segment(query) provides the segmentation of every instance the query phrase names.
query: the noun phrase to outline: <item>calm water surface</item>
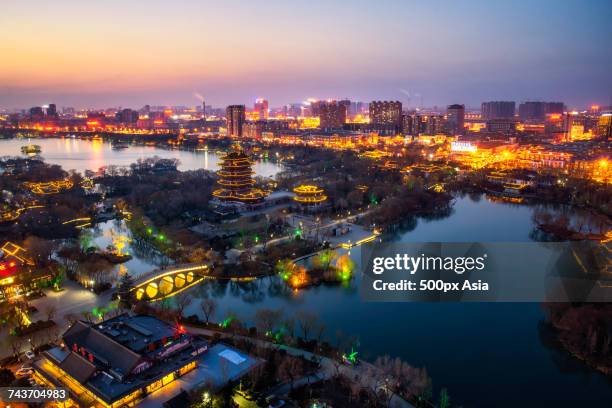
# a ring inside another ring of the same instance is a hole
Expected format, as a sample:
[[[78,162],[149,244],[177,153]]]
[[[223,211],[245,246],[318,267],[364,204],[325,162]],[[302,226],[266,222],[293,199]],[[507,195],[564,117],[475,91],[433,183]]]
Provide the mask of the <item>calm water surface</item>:
[[[348,288],[323,286],[296,292],[289,290],[274,277],[250,284],[212,283],[194,290],[195,300],[186,313],[198,313],[199,297],[212,296],[218,300],[219,310],[216,317],[221,318],[233,313],[252,324],[255,311],[261,307],[282,309],[288,318],[301,308],[315,311],[327,327],[327,336],[333,338],[338,330],[358,337],[360,355],[370,359],[383,354],[398,356],[414,365],[425,366],[433,379],[435,389],[447,387],[453,399],[465,407],[488,407],[557,406],[562,407],[605,406],[604,401],[612,402],[612,385],[608,379],[569,357],[563,352],[549,345],[549,338],[541,324],[543,317],[539,303],[362,303],[358,293],[359,275]],[[454,241],[488,241],[523,242],[531,240],[533,207],[490,202],[482,196],[472,197],[465,196],[456,201],[451,217],[428,221],[419,219],[410,231],[400,232],[388,238],[401,242]],[[351,256],[358,265],[361,252],[358,247],[352,251]]]
[[[361,301],[357,290],[360,278],[356,276],[348,287],[322,286],[297,292],[290,291],[275,277],[247,284],[212,282],[193,289],[194,301],[186,312],[200,314],[198,305],[201,297],[212,296],[218,300],[219,306],[215,321],[233,312],[242,320],[252,323],[257,308],[282,308],[287,318],[302,308],[316,312],[327,326],[326,337],[333,339],[338,331],[358,337],[360,356],[371,359],[384,354],[398,356],[414,365],[425,366],[433,379],[436,390],[447,387],[453,400],[465,407],[517,407],[528,406],[589,407],[609,406],[612,402],[612,387],[609,380],[551,346],[545,331],[541,326],[543,315],[537,303],[366,303]],[[386,239],[402,242],[450,241],[490,241],[523,242],[531,240],[533,230],[532,215],[534,207],[489,202],[483,196],[471,197],[457,198],[452,216],[435,220],[413,220],[405,230],[389,235]],[[218,156],[213,152],[191,152],[136,145],[116,152],[106,142],[68,139],[33,139],[32,143],[40,145],[45,160],[79,172],[111,164],[126,166],[140,158],[154,156],[180,159],[180,170],[205,168],[211,170],[218,169]],[[134,248],[128,248],[134,259],[123,265],[136,275],[156,267],[160,260]],[[99,226],[92,238],[101,249],[112,242],[112,234],[126,232],[122,223],[111,221]],[[20,148],[27,140],[0,140],[0,155],[20,155]],[[273,163],[258,162],[255,169],[258,174],[266,177],[273,176],[280,169]],[[351,256],[359,266],[360,248],[352,250]]]
[[[0,155],[22,156],[21,147],[30,143],[38,145],[43,149],[40,155],[47,163],[60,165],[66,170],[75,170],[82,173],[86,170],[97,171],[100,167],[109,165],[128,166],[140,159],[156,156],[163,158],[174,158],[180,161],[178,169],[182,171],[204,169],[215,171],[219,169],[219,158],[214,149],[210,151],[189,151],[174,149],[163,149],[153,146],[130,146],[125,149],[113,150],[111,144],[100,140],[84,140],[72,138],[16,138],[14,139],[0,140]],[[280,169],[279,165],[269,162],[259,161],[254,164],[254,170],[258,176],[269,177],[274,176]]]

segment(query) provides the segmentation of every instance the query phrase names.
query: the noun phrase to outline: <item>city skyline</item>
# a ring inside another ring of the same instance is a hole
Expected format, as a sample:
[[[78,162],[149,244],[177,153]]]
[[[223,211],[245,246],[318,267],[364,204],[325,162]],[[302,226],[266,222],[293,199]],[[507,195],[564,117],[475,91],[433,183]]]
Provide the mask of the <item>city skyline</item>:
[[[610,2],[552,2],[497,4],[475,1],[468,4],[440,1],[432,8],[429,3],[388,2],[376,8],[367,3],[292,3],[282,2],[219,4],[181,0],[169,8],[165,2],[148,2],[146,7],[127,3],[120,8],[70,1],[50,5],[35,1],[23,4],[8,2],[0,19],[6,40],[0,47],[6,61],[0,69],[0,108],[11,109],[54,103],[60,106],[99,108],[112,106],[173,105],[198,105],[197,92],[205,97],[208,104],[219,107],[239,103],[252,104],[258,96],[267,98],[272,108],[314,97],[324,99],[331,97],[363,101],[380,100],[399,100],[406,106],[443,106],[458,102],[472,108],[487,100],[561,100],[571,108],[585,108],[592,104],[609,105],[612,92],[612,56],[607,50],[606,40],[612,36],[612,28],[605,22],[612,11]],[[46,13],[32,12],[44,8]]]

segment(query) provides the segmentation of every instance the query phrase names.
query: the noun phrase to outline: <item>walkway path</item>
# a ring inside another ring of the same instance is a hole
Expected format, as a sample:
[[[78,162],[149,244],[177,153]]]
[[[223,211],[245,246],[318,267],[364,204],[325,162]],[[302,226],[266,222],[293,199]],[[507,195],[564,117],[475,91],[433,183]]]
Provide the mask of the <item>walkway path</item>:
[[[319,362],[320,366],[319,371],[312,375],[307,376],[294,381],[294,387],[301,385],[307,384],[309,380],[324,380],[332,378],[338,374],[342,375],[350,379],[361,378],[362,370],[366,367],[373,367],[370,363],[360,360],[360,364],[356,366],[350,366],[342,364],[330,358],[310,352],[305,350],[283,345],[276,344],[268,341],[219,331],[186,325],[185,326],[191,333],[204,335],[211,337],[216,334],[220,334],[222,338],[235,338],[248,341],[261,347],[285,350],[288,354],[298,357],[302,357],[309,360]],[[393,394],[388,407],[401,408],[414,408],[414,406],[397,394]],[[289,392],[284,388],[291,385],[285,384],[279,387],[279,391],[277,395],[284,395]],[[364,384],[371,389],[376,389],[379,383]]]

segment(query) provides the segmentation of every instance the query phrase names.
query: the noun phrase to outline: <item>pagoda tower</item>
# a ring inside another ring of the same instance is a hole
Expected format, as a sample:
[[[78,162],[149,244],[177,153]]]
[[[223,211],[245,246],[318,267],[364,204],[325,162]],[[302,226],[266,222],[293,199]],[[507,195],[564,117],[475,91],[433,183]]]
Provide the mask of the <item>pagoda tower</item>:
[[[218,184],[221,187],[213,192],[213,196],[223,202],[232,203],[254,204],[260,202],[266,197],[267,193],[260,189],[254,187],[255,181],[252,177],[254,173],[252,169],[253,163],[238,144],[232,146],[232,150],[221,159],[221,168],[217,173],[219,177]]]

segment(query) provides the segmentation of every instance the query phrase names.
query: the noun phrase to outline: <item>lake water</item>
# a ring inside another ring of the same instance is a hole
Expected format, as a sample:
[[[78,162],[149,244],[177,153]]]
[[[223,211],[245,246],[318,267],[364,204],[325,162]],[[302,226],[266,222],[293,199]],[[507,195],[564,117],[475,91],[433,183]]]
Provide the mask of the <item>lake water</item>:
[[[600,406],[602,401],[612,401],[612,387],[609,379],[568,356],[565,352],[546,346],[548,339],[541,323],[544,317],[538,303],[362,303],[358,292],[359,276],[355,276],[349,287],[321,286],[296,292],[289,289],[275,277],[246,284],[212,282],[193,290],[195,298],[186,313],[199,313],[199,298],[211,296],[218,300],[219,307],[215,321],[233,313],[252,324],[255,311],[261,307],[281,309],[288,318],[301,309],[316,312],[327,326],[326,337],[334,338],[337,330],[359,338],[359,356],[371,359],[379,355],[398,356],[413,365],[426,367],[433,380],[436,390],[447,386],[453,399],[465,407],[494,407],[555,406],[559,407]],[[445,241],[450,242],[478,241],[519,242],[530,241],[533,230],[532,214],[536,207],[487,201],[483,196],[457,198],[451,217],[428,221],[419,219],[412,223],[410,231],[399,232],[385,239],[403,242]],[[354,248],[350,255],[356,263],[360,263],[360,248]]]
[[[191,151],[175,149],[164,149],[153,146],[130,145],[127,149],[113,150],[110,143],[100,140],[89,140],[66,137],[68,138],[17,138],[0,140],[0,155],[22,156],[21,147],[30,143],[39,145],[42,150],[40,155],[47,163],[60,165],[66,170],[75,170],[82,173],[86,170],[97,171],[100,167],[109,165],[128,166],[140,159],[156,156],[163,158],[179,159],[178,169],[182,171],[201,169],[215,171],[219,169],[220,156],[213,150],[209,151]],[[257,161],[253,167],[256,175],[264,177],[274,176],[281,169],[279,165],[268,161]]]
[[[301,309],[307,309],[318,314],[327,327],[325,337],[335,338],[338,330],[359,338],[359,356],[370,359],[385,354],[400,357],[413,365],[426,367],[433,380],[436,390],[447,387],[453,400],[465,407],[503,407],[546,406],[569,407],[606,406],[612,401],[612,386],[607,378],[573,359],[564,352],[550,346],[541,324],[543,316],[538,303],[362,303],[358,293],[359,275],[347,286],[322,286],[296,292],[289,289],[275,277],[268,278],[246,284],[212,282],[193,289],[194,301],[185,313],[198,313],[200,297],[213,296],[220,304],[214,320],[218,320],[233,312],[243,320],[251,322],[257,308],[282,308],[287,318]],[[533,231],[532,214],[535,207],[491,202],[481,196],[457,198],[452,216],[429,221],[421,219],[408,223],[410,229],[397,232],[384,238],[401,242],[454,241],[492,241],[521,242],[530,241]],[[146,146],[134,146],[115,152],[107,142],[67,139],[32,139],[32,143],[40,145],[46,161],[79,171],[111,164],[125,166],[140,158],[155,156],[180,159],[180,171],[203,168],[216,171],[219,159],[215,153],[167,150]],[[155,259],[130,248],[130,253],[136,257],[124,265],[134,275],[145,272],[157,264]],[[100,226],[92,238],[99,247],[104,248],[112,241],[111,231],[125,232],[122,224],[110,221]],[[20,147],[28,143],[26,139],[0,140],[0,155],[21,155]],[[255,167],[256,173],[269,178],[281,169],[273,163],[258,162]],[[350,255],[358,265],[360,259],[360,248],[354,248]]]

